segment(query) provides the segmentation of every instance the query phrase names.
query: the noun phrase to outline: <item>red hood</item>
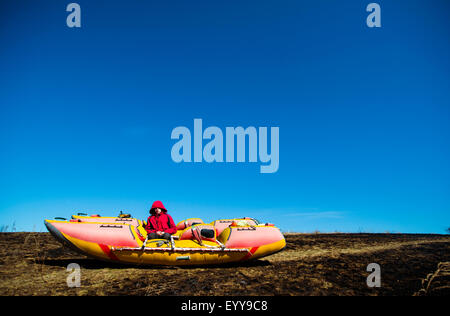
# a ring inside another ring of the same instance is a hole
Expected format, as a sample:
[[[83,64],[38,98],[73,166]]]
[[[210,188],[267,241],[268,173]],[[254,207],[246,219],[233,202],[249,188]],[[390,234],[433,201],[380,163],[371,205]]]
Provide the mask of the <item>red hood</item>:
[[[161,209],[163,213],[167,213],[167,209],[166,209],[161,201],[155,201],[152,205],[151,210],[150,208],[150,213],[151,215],[155,215],[154,209],[159,208]]]

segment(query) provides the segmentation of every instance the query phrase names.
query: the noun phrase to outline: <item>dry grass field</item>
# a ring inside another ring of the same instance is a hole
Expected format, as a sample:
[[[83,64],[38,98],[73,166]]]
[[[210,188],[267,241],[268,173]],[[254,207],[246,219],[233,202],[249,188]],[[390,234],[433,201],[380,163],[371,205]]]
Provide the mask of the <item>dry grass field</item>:
[[[262,259],[239,264],[207,267],[145,267],[121,265],[94,260],[75,253],[59,244],[49,233],[0,233],[0,295],[178,295],[251,295],[406,295],[450,295],[450,235],[370,234],[286,234],[287,246],[284,251]],[[365,281],[369,274],[366,270],[368,263],[378,263],[381,268],[381,288],[369,288]],[[81,267],[81,288],[68,288],[66,281],[69,273],[66,269],[69,263],[78,263]]]

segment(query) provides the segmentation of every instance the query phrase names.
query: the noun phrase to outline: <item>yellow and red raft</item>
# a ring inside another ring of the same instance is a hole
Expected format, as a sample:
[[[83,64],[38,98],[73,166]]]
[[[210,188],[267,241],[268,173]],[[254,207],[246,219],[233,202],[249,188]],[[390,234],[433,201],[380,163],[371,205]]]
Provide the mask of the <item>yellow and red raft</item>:
[[[71,220],[45,220],[45,224],[50,233],[60,242],[81,253],[98,259],[125,263],[145,265],[199,265],[218,264],[251,260],[264,257],[280,251],[286,246],[285,238],[278,228],[271,224],[261,224],[253,218],[246,218],[217,220],[207,224],[197,218],[185,220],[177,224],[178,232],[172,236],[171,240],[157,239],[149,240],[143,227],[146,223],[134,218],[89,216],[73,215]]]

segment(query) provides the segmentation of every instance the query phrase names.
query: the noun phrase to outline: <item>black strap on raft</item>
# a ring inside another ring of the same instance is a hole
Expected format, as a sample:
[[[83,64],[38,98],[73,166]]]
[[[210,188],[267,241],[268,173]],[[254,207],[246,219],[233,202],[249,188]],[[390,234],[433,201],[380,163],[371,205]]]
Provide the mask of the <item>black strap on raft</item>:
[[[61,217],[55,217],[55,220],[62,220],[66,221],[68,219]]]
[[[89,214],[83,213],[77,213],[78,216],[86,216]]]
[[[121,228],[124,226],[120,225],[112,225],[106,224],[108,225],[100,225],[100,228]]]

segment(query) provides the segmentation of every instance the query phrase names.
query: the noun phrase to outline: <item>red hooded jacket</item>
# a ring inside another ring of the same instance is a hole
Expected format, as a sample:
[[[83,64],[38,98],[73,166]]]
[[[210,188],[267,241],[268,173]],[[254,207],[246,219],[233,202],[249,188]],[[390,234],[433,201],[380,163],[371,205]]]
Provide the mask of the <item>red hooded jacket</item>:
[[[147,224],[145,230],[149,233],[155,233],[158,231],[162,231],[171,234],[178,232],[176,226],[171,216],[167,212],[163,205],[160,201],[154,202],[150,211],[152,215],[148,217]],[[163,211],[159,215],[155,214],[154,209],[159,208]]]

